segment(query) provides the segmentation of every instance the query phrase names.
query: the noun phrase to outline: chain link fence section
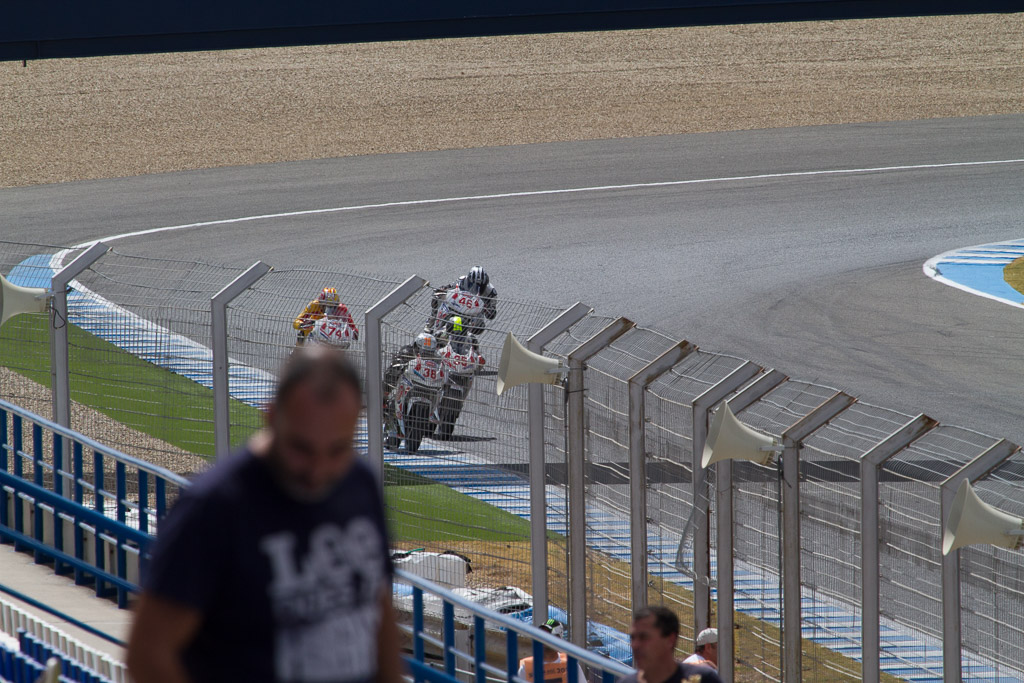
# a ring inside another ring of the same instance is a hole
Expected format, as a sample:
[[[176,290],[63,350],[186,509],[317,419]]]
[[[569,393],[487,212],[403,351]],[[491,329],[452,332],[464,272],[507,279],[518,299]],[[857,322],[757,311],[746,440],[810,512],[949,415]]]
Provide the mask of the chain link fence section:
[[[341,302],[347,309],[359,333],[359,338],[350,342],[345,352],[359,370],[361,376],[366,377],[364,313],[397,286],[399,282],[362,274],[304,269],[271,270],[227,305],[228,352],[231,372],[237,381],[232,388],[232,395],[243,398],[249,406],[264,406],[272,400],[276,379],[281,367],[298,344],[299,336],[293,324],[311,301],[315,300],[325,287],[335,287]],[[262,425],[262,417],[259,411],[233,409],[230,414],[232,444],[237,446]]]
[[[436,430],[425,438],[415,453],[408,453],[408,440],[385,442],[386,497],[399,549],[422,548],[434,551],[453,550],[469,558],[473,570],[467,578],[473,588],[492,588],[510,585],[529,593],[532,582],[530,556],[527,386],[509,388],[499,397],[496,390],[497,369],[506,335],[511,332],[522,344],[564,310],[553,306],[498,299],[495,319],[486,321],[476,338],[483,365],[473,378],[449,437]],[[433,289],[424,288],[382,319],[382,366],[386,371],[409,357],[410,346],[431,318]],[[547,397],[552,424],[564,422],[561,389],[552,387]],[[554,542],[549,549],[549,567],[564,567],[564,542]],[[387,397],[400,373],[396,369],[385,382],[384,393]],[[565,531],[556,518],[549,538]],[[565,582],[564,570],[559,570],[552,582],[557,586]],[[548,453],[549,462],[558,460],[557,452]],[[382,429],[382,425],[368,425],[368,429]]]
[[[736,595],[736,609],[755,618],[742,621],[749,626],[736,632],[736,675],[738,680],[758,676],[779,681],[782,672],[781,651],[782,601],[782,496],[779,467],[775,464],[764,466],[750,462],[738,462],[734,472],[734,552]],[[764,433],[779,436],[835,394],[834,389],[806,382],[787,380],[736,416],[744,423]]]
[[[31,313],[12,316],[0,329],[0,396],[33,412],[48,416],[52,414],[50,333],[52,313]],[[51,255],[65,249],[54,245],[16,243],[0,241],[0,272],[14,286],[50,288],[54,270],[51,266]],[[77,255],[77,251],[69,255],[69,260]]]
[[[735,357],[697,350],[652,383],[646,395],[647,493],[647,510],[650,572],[654,575],[651,596],[681,612],[693,611],[693,597],[689,594],[694,580],[708,582],[707,577],[699,577],[692,571],[694,528],[698,522],[693,499],[693,401],[747,362]],[[693,621],[689,620],[684,630],[692,630]],[[713,473],[708,485],[714,487]]]
[[[805,594],[813,597],[805,606],[801,619],[803,632],[816,642],[832,642],[831,648],[847,656],[822,658],[826,650],[805,648],[803,654],[805,673],[811,673],[811,680],[861,680],[861,667],[855,659],[861,656],[861,602],[862,598],[861,549],[861,491],[859,471],[861,456],[909,421],[911,416],[864,403],[855,403],[805,440],[801,454],[800,514],[801,552],[801,577]]]
[[[927,636],[913,650],[908,649],[898,630],[889,639],[883,633],[881,645],[883,656],[897,657],[908,661],[928,659],[941,662],[942,612],[941,546],[943,531],[940,521],[940,487],[944,480],[996,443],[997,439],[959,427],[938,426],[887,461],[883,467],[879,484],[880,522],[880,605],[882,618],[896,625]]]
[[[73,281],[68,297],[69,323],[73,325],[69,339],[71,397],[120,422],[159,439],[163,445],[111,442],[105,421],[82,417],[72,420],[71,428],[100,439],[124,451],[163,465],[165,457],[187,452],[210,458],[214,456],[210,298],[240,273],[240,269],[197,262],[133,256],[111,249]]]
[[[995,675],[1010,680],[1024,679],[1024,564],[1021,560],[1021,552],[990,545],[971,545],[960,549],[961,583],[961,638],[964,651],[979,656],[988,662],[994,663]],[[1024,455],[1019,451],[974,484],[974,489],[982,500],[1005,513],[1024,518]],[[972,663],[963,668],[963,680],[973,680],[975,672]]]
[[[204,468],[206,462],[189,454],[212,455],[212,395],[210,391],[210,298],[243,271],[239,268],[134,256],[113,250],[84,272],[69,292],[72,398],[92,407],[92,413],[72,412],[72,428],[181,473]],[[385,491],[397,547],[460,552],[472,562],[471,586],[530,588],[527,387],[516,387],[497,397],[494,382],[505,336],[510,331],[523,342],[565,310],[548,304],[499,300],[497,316],[478,337],[484,363],[463,406],[450,439],[427,437],[416,454],[392,448],[386,453]],[[908,415],[857,403],[805,439],[801,455],[801,557],[805,675],[815,680],[856,680],[860,665],[810,644],[811,639],[854,657],[858,654],[861,586],[858,458],[907,421]],[[939,676],[942,626],[939,487],[946,478],[998,441],[963,428],[943,426],[932,430],[886,462],[880,473],[882,657]],[[628,379],[679,341],[638,327],[589,360],[585,381],[588,614],[591,620],[627,632],[631,614]],[[644,397],[649,603],[673,606],[682,618],[681,648],[692,642],[693,602],[686,565],[676,565],[676,551],[692,529],[692,400],[743,364],[742,359],[696,351],[652,383]],[[229,305],[228,330],[232,380],[251,381],[254,389],[231,405],[235,444],[257,428],[280,364],[295,345],[294,317],[325,286],[334,286],[362,330],[362,313],[391,291],[399,282],[357,274],[295,269],[271,272]],[[740,461],[735,464],[736,680],[780,679],[781,575],[779,470]],[[1018,552],[985,546],[961,549],[964,676],[982,675],[978,657],[1007,678],[1020,678],[1024,651],[1024,578]],[[565,391],[545,386],[544,434],[549,532],[549,593],[555,608],[567,608],[566,443]],[[49,415],[49,336],[56,321],[44,315],[18,315],[0,330],[4,396]],[[753,428],[778,436],[833,395],[835,390],[813,383],[786,381],[737,416]],[[54,269],[78,254],[66,250],[60,265],[51,257],[60,247],[0,243],[0,270],[18,285],[47,287]],[[424,288],[383,320],[381,361],[384,369],[428,322],[432,292]],[[1018,453],[975,485],[983,499],[1009,513],[1024,517],[1024,457]],[[612,320],[592,314],[547,346],[546,355],[562,358]],[[366,358],[362,338],[348,352],[363,371]],[[154,444],[136,441],[143,430],[165,440]],[[138,428],[123,434],[113,431],[120,421]]]
[[[633,608],[631,597],[631,530],[629,434],[630,428],[628,379],[676,344],[677,340],[650,330],[634,327],[588,361],[584,375],[585,455],[585,501],[587,512],[587,540],[588,618],[628,633]],[[652,591],[647,599],[650,604],[664,604],[662,592]],[[675,607],[682,603],[692,615],[692,596],[674,599]],[[679,614],[684,630],[690,620],[686,611]],[[649,572],[644,580],[650,582],[653,576]],[[603,320],[601,328],[611,320]]]

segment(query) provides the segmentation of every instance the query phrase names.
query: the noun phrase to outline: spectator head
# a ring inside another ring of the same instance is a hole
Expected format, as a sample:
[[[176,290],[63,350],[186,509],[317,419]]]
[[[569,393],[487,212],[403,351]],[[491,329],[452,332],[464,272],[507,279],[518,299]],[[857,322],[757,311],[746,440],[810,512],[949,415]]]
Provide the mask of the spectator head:
[[[695,651],[709,661],[717,665],[717,656],[718,630],[715,628],[706,628],[699,633],[695,640]]]
[[[325,498],[348,471],[357,457],[353,447],[357,421],[361,406],[361,387],[357,371],[339,350],[324,346],[298,348],[284,366],[273,403],[268,408],[266,416],[270,442],[267,452],[267,459],[276,478],[287,494],[301,502],[315,502]]]
[[[557,637],[562,638],[564,637],[565,629],[564,625],[560,622],[554,619],[548,619],[545,623],[540,625],[539,628]],[[545,644],[544,650],[546,659],[550,658],[552,654],[557,655],[557,651]]]
[[[665,672],[675,666],[674,650],[678,639],[679,623],[677,615],[666,607],[650,606],[639,609],[634,615],[630,636],[631,647],[633,651],[634,665],[639,670],[647,672]]]

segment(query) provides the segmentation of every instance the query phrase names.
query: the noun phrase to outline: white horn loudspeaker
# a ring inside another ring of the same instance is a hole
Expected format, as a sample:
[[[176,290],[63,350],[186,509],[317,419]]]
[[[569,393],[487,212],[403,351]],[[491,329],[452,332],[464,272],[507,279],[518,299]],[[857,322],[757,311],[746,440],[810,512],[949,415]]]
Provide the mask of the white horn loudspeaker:
[[[497,381],[497,394],[501,395],[507,388],[529,383],[557,384],[561,383],[561,375],[568,371],[559,360],[545,357],[527,349],[516,339],[512,333],[508,333],[502,350]]]
[[[1024,519],[1005,513],[982,501],[966,478],[959,486],[944,528],[942,551],[944,555],[964,546],[976,544],[988,544],[1011,549],[1020,548],[1024,539]]]
[[[706,468],[713,463],[725,460],[744,460],[756,462],[766,466],[772,459],[774,454],[782,450],[774,438],[752,429],[738,420],[732,412],[727,403],[723,401],[713,417],[702,455],[702,467]]]
[[[43,288],[17,286],[10,283],[0,274],[0,326],[15,315],[22,313],[31,313],[46,312],[48,303],[49,293],[47,289]]]

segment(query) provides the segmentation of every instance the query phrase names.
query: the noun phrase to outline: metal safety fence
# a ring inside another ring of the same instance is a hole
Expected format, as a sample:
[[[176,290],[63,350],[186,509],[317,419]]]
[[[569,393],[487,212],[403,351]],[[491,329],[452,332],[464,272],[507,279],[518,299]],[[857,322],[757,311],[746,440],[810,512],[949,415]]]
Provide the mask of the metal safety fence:
[[[959,479],[968,478],[984,501],[1019,517],[1024,498],[1020,450],[1006,441],[865,403],[827,386],[791,379],[781,372],[594,312],[587,306],[498,300],[497,315],[476,331],[479,366],[462,398],[452,420],[438,414],[411,437],[395,421],[395,372],[409,369],[412,342],[432,318],[434,289],[415,276],[403,282],[352,273],[212,266],[138,257],[110,250],[77,273],[68,294],[68,327],[86,329],[85,291],[94,293],[90,306],[128,312],[88,331],[115,349],[95,361],[71,362],[72,393],[78,400],[172,441],[191,460],[169,469],[193,472],[258,428],[280,364],[296,345],[293,319],[322,286],[334,286],[360,329],[347,352],[367,375],[365,440],[368,456],[381,470],[396,549],[457,553],[469,561],[465,590],[512,586],[517,596],[568,622],[573,643],[629,654],[625,638],[633,608],[642,602],[670,605],[682,617],[681,655],[704,626],[719,626],[721,670],[726,680],[1024,680],[1024,568],[1019,551],[973,545],[942,555],[943,529]],[[705,447],[723,401],[741,422],[774,440],[764,463],[728,459],[704,466]],[[514,386],[497,396],[499,358],[509,333],[535,352],[559,360],[569,374],[561,384]],[[17,316],[0,330],[5,348],[48,344],[59,316]],[[23,285],[29,267],[58,276],[44,246],[0,244],[0,265]],[[167,396],[189,408],[204,404],[203,414],[173,412],[157,398],[129,397],[130,410],[117,413],[101,404],[114,389],[74,390],[84,380]],[[159,462],[170,449],[123,442],[122,449]],[[154,366],[203,390],[201,398],[150,374]],[[25,357],[6,354],[2,364],[18,377],[32,374]],[[3,385],[6,397],[21,401],[18,379]]]

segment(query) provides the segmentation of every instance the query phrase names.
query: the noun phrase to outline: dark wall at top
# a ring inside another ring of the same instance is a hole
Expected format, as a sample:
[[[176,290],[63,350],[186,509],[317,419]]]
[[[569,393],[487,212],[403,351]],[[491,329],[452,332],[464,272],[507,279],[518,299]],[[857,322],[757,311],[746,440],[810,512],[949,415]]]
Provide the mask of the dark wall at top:
[[[1024,10],[1024,0],[931,1],[835,0],[570,0],[358,0],[102,0],[96,3],[79,0],[27,0],[4,3],[0,13],[0,60],[304,44],[349,42],[434,37],[772,21]]]

